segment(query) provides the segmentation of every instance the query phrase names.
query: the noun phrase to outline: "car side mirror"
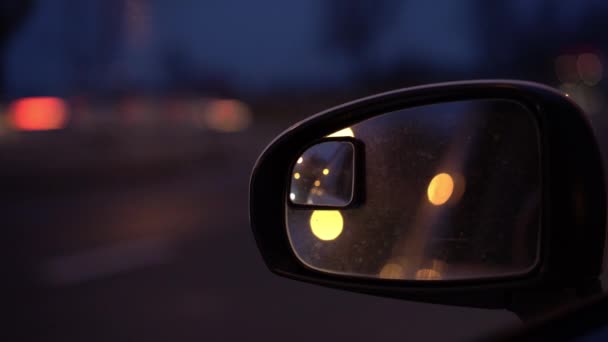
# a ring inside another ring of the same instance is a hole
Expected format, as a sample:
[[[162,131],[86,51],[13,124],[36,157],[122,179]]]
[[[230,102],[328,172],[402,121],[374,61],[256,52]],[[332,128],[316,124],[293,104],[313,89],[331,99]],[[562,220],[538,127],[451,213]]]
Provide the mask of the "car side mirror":
[[[256,241],[267,265],[273,272],[291,278],[352,291],[434,303],[517,310],[517,297],[522,294],[580,289],[596,283],[602,268],[605,237],[606,197],[600,154],[591,130],[581,110],[565,94],[545,86],[528,82],[496,80],[447,83],[399,90],[369,97],[327,110],[295,125],[273,141],[258,160],[252,174],[250,189],[250,218]]]

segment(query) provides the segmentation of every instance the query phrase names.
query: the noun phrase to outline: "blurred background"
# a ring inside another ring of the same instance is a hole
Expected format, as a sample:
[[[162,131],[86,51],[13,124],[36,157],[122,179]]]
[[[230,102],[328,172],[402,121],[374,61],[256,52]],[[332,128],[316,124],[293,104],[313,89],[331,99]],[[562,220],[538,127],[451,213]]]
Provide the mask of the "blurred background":
[[[275,135],[295,122],[328,107],[378,92],[426,83],[479,78],[513,78],[540,82],[564,90],[584,109],[598,137],[604,156],[608,155],[607,83],[604,70],[608,48],[608,3],[600,0],[581,1],[519,0],[500,3],[480,0],[462,1],[313,0],[296,2],[279,1],[43,0],[4,0],[0,6],[0,167],[3,261],[10,316],[17,319],[18,334],[51,340],[225,340],[248,339],[307,341],[311,340],[454,339],[475,337],[517,324],[515,316],[507,312],[430,305],[352,294],[291,281],[269,274],[258,253],[248,223],[248,178],[256,157]]]

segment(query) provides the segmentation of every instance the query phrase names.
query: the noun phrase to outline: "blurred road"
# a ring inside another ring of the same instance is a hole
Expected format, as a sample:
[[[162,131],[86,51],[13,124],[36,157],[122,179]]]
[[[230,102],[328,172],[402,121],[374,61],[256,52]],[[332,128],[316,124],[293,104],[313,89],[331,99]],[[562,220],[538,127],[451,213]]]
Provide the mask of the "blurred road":
[[[198,138],[203,148],[196,158],[164,168],[153,163],[131,172],[123,165],[68,172],[52,162],[61,155],[70,160],[68,151],[57,147],[57,156],[51,157],[42,165],[2,171],[3,186],[8,194],[2,217],[17,249],[17,273],[32,283],[22,291],[21,303],[26,319],[23,334],[34,333],[39,339],[63,341],[219,341],[227,340],[296,341],[338,340],[343,341],[422,340],[451,340],[478,336],[516,323],[515,317],[507,312],[459,308],[406,302],[338,291],[279,278],[268,271],[258,253],[248,222],[248,184],[250,171],[257,156],[271,139],[290,123],[268,123],[258,120],[247,130],[231,134],[209,133]]]

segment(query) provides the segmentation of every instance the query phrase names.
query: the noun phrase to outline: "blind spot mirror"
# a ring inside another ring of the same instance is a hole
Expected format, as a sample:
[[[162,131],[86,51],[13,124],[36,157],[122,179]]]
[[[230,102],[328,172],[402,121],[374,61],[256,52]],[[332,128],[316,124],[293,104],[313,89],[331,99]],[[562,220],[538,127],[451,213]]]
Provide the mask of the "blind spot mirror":
[[[354,185],[354,147],[352,143],[344,141],[327,141],[314,145],[306,150],[297,160],[291,172],[291,182],[288,201],[295,205],[310,206],[344,207],[349,205],[353,199]]]

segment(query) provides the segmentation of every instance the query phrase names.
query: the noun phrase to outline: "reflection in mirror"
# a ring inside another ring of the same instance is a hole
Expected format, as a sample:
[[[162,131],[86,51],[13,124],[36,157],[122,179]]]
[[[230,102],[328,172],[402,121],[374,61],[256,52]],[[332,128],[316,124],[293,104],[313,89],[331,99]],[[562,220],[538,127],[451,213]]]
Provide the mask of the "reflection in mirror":
[[[311,197],[315,180],[323,179],[324,164],[334,160],[327,155],[354,156],[353,144],[341,142],[341,147],[330,141],[313,146],[302,155],[302,162],[294,167],[289,200],[301,206],[286,205],[286,224],[291,245],[298,258],[309,267],[325,272],[373,278],[430,281],[489,278],[522,274],[531,270],[537,263],[540,217],[540,152],[538,128],[533,114],[517,102],[502,100],[473,100],[428,105],[382,114],[338,131],[337,135],[353,137],[363,143],[355,145],[365,156],[364,172],[355,191],[365,191],[365,197],[357,206],[342,208],[307,208],[306,204],[344,204],[357,194],[334,191],[330,197]],[[338,169],[350,170],[350,176],[329,184],[336,189],[352,189],[352,163],[342,161]],[[303,164],[314,156],[322,163],[303,170]],[[313,184],[305,186],[295,182],[296,171],[301,179],[308,176]]]
[[[354,150],[352,143],[345,141],[327,141],[315,145],[307,149],[297,160],[292,172],[289,198],[292,203],[297,204],[337,207],[345,207],[351,202],[353,194]]]

